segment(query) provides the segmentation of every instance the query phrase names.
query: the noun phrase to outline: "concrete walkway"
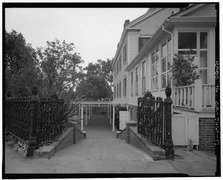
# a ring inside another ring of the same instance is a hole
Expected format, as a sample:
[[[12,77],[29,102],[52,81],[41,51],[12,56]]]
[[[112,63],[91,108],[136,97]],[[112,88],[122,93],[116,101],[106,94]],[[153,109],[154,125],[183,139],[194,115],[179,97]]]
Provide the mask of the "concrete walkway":
[[[168,161],[153,161],[149,155],[126,143],[116,138],[116,133],[111,131],[112,128],[106,116],[96,116],[88,121],[88,125],[83,127],[87,132],[87,138],[69,147],[58,152],[50,159],[41,159],[25,158],[14,152],[14,150],[6,146],[5,157],[5,167],[6,173],[79,173],[145,173],[179,173]]]

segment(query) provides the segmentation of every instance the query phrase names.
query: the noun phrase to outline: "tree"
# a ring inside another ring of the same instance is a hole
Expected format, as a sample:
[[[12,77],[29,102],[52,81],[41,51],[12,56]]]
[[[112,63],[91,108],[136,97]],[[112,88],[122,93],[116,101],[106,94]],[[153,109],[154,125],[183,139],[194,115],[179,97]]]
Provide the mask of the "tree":
[[[32,48],[31,44],[27,44],[22,34],[17,32],[13,30],[9,34],[5,29],[5,36],[4,57],[4,62],[5,84],[5,88],[6,92],[9,91],[15,96],[25,96],[29,93],[26,87],[31,87],[38,81],[40,70],[38,66],[38,62],[36,54],[36,51]]]
[[[108,84],[106,80],[101,76],[95,75],[89,75],[86,79],[82,80],[82,81],[78,87],[77,87],[76,91],[76,95],[80,97],[83,96],[88,99],[95,100],[100,100],[108,98],[110,98],[112,93],[111,88]]]
[[[172,73],[174,85],[178,87],[181,86],[186,86],[191,84],[194,83],[195,80],[199,78],[199,75],[196,70],[198,67],[198,66],[193,64],[194,58],[194,57],[189,56],[189,55],[185,57],[180,54],[175,54],[175,57],[173,58]]]
[[[112,68],[112,64],[113,60],[106,59],[108,60],[106,61],[98,59],[97,62],[98,63],[92,64],[94,63],[89,63],[87,67],[84,68],[84,70],[88,71],[86,72],[86,76],[95,75],[101,76],[105,78],[105,79],[110,85],[111,87],[112,85],[113,79]]]
[[[44,79],[46,79],[48,87],[51,93],[53,93],[55,87],[58,91],[69,90],[74,90],[78,82],[79,73],[83,72],[82,71],[82,67],[79,64],[83,62],[83,61],[78,53],[74,52],[75,47],[73,43],[66,43],[65,41],[61,42],[57,39],[55,39],[55,40],[51,42],[47,41],[47,46],[44,48],[38,48],[38,57],[40,58],[41,62],[41,67],[44,75]]]

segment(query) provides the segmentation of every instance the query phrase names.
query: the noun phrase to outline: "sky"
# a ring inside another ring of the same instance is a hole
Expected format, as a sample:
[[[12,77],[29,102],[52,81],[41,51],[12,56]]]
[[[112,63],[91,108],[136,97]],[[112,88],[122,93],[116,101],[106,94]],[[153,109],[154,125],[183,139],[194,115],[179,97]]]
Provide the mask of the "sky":
[[[146,13],[147,8],[5,8],[5,27],[7,31],[11,33],[12,29],[23,35],[26,40],[26,42],[32,44],[33,48],[46,46],[46,41],[52,41],[56,38],[62,41],[64,40],[68,43],[74,43],[76,53],[80,53],[80,55],[85,62],[82,66],[86,67],[90,61],[96,63],[97,59],[107,60],[107,58],[112,59],[115,55],[116,49],[123,30],[123,25],[126,19],[133,20]]]

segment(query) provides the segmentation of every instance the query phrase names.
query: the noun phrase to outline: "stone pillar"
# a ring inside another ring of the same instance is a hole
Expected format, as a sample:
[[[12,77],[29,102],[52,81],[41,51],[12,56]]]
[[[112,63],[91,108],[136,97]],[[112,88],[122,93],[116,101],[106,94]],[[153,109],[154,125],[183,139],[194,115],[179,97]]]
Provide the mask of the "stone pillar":
[[[81,131],[83,130],[83,126],[84,116],[84,112],[83,114],[84,108],[82,103],[81,106]]]
[[[112,127],[112,131],[115,131],[115,105],[113,105],[113,116]]]
[[[171,109],[172,99],[170,98],[171,94],[171,88],[168,86],[167,86],[165,91],[167,98],[165,100],[165,112],[164,110],[165,124],[164,122],[166,130],[165,132],[164,147],[164,148],[166,152],[166,158],[169,159],[174,159],[174,153],[172,135],[172,113]]]

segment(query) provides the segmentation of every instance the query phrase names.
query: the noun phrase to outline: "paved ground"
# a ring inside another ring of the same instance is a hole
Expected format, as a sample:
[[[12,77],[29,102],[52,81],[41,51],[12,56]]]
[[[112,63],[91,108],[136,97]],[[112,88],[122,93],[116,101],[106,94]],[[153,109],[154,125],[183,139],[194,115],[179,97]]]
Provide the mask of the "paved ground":
[[[5,167],[6,173],[145,173],[184,173],[192,175],[214,175],[215,169],[215,158],[212,154],[208,156],[204,153],[203,155],[196,151],[191,152],[183,150],[182,148],[176,149],[176,153],[183,156],[183,159],[179,158],[173,161],[161,160],[163,161],[153,161],[150,156],[131,145],[127,144],[119,139],[116,138],[115,132],[110,131],[112,128],[107,119],[103,117],[97,117],[97,118],[89,120],[88,125],[83,128],[87,131],[87,138],[71,146],[56,153],[55,156],[50,159],[30,159],[22,157],[14,152],[14,150],[6,146],[5,163]]]

